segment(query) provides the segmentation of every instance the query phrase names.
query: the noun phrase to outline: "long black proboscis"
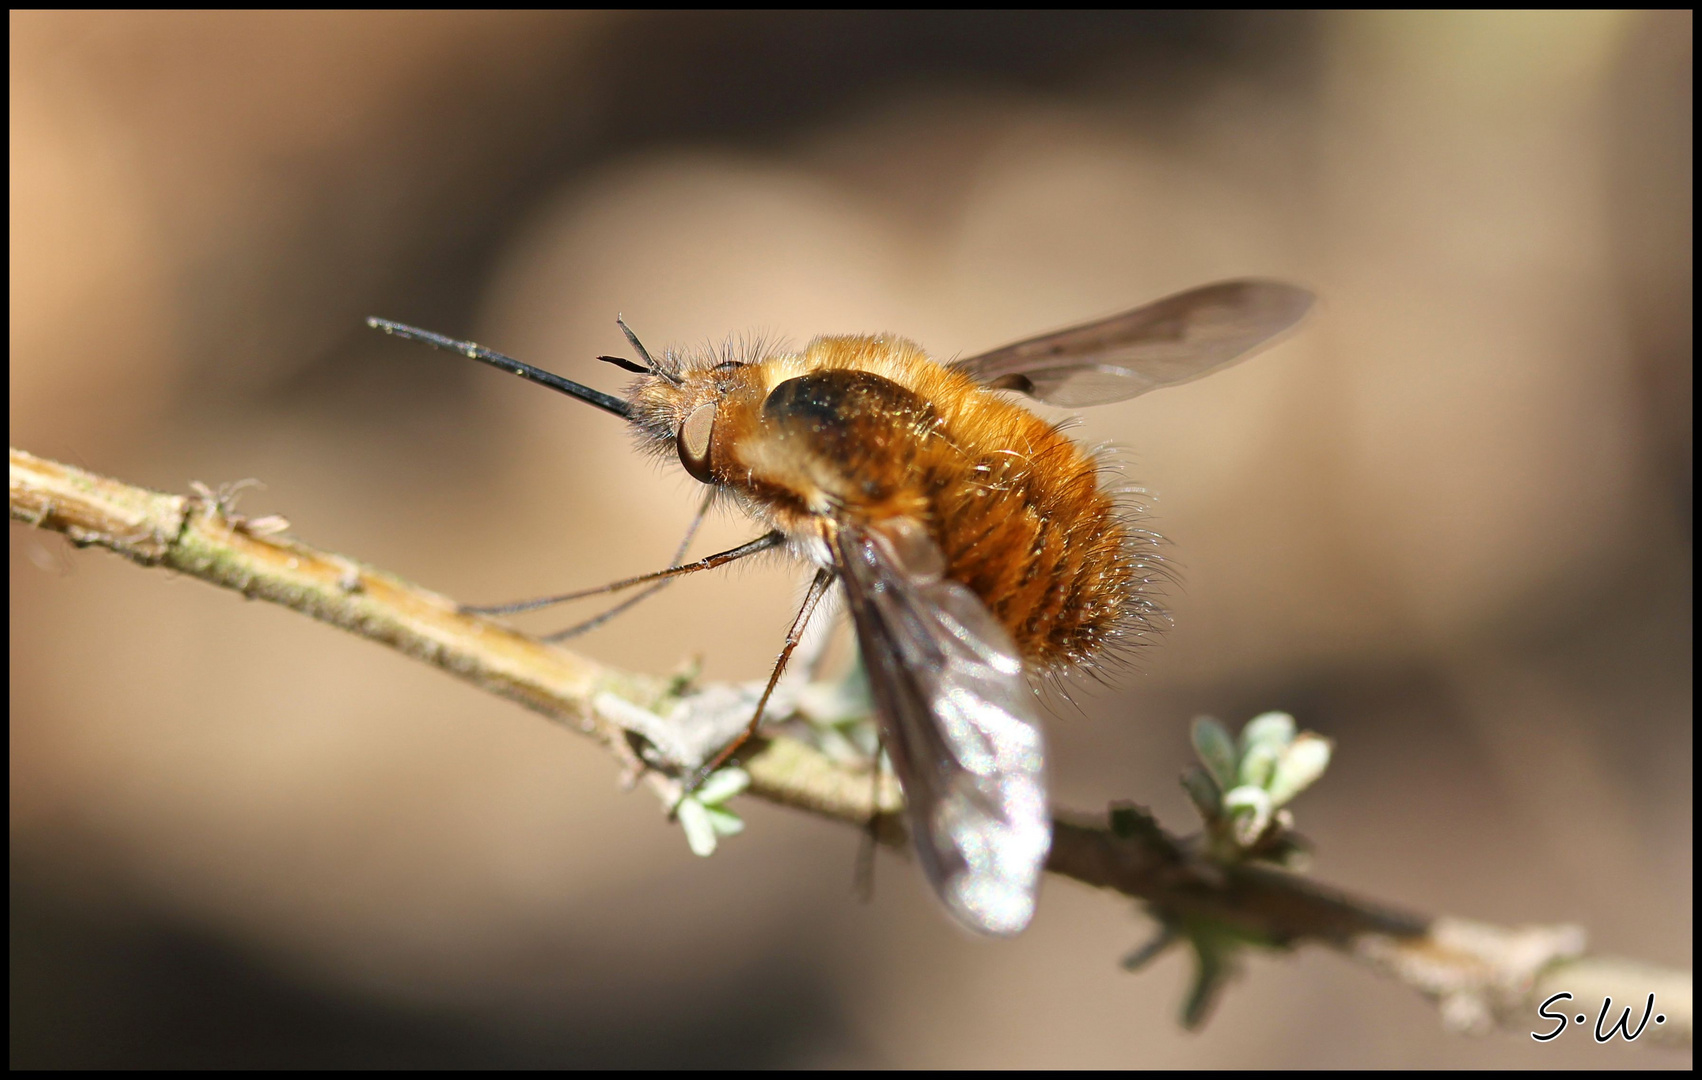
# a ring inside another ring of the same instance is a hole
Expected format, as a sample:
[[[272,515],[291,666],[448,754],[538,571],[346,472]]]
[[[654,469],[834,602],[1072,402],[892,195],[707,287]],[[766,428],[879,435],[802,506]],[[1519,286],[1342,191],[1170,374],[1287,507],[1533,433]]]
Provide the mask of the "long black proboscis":
[[[389,334],[421,342],[437,348],[453,351],[554,390],[572,396],[625,419],[631,419],[631,407],[626,401],[529,365],[469,341],[455,340],[439,334],[381,318],[369,317],[366,321],[369,326]]]

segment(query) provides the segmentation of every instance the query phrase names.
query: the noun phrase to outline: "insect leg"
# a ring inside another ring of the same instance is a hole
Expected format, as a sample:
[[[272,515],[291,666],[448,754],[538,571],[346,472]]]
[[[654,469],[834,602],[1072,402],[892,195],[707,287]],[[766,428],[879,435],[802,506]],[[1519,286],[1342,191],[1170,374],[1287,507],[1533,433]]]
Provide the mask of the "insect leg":
[[[756,734],[766,706],[818,603],[836,577],[834,571],[824,568],[818,570],[807,591],[801,607],[788,633],[786,640],[747,728],[696,772],[684,789],[685,795],[695,790],[710,775]]]
[[[543,636],[541,640],[552,642],[567,640],[593,630],[666,587],[674,579],[668,578],[659,581],[599,615],[562,630]],[[710,487],[707,492],[670,562],[670,568],[679,566],[696,533],[706,516],[713,502],[718,489]]]
[[[510,614],[537,609],[572,600],[619,591],[634,586],[719,567],[742,558],[779,546],[784,542],[784,535],[778,531],[772,531],[738,547],[711,555],[699,560],[660,571],[621,580],[599,587],[551,597],[492,606],[462,606],[459,610],[466,613],[489,615]]]

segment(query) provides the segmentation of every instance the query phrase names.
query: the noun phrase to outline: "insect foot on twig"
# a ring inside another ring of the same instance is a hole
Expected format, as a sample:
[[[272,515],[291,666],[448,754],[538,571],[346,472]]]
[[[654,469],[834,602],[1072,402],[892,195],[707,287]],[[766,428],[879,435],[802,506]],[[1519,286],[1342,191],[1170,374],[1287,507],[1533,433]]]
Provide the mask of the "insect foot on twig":
[[[693,777],[716,752],[744,731],[762,693],[763,683],[696,685],[699,666],[694,662],[676,673],[659,699],[646,708],[606,689],[592,697],[593,708],[604,719],[636,737],[629,786],[641,773],[661,799],[670,819],[679,821],[692,851],[702,857],[714,853],[719,839],[743,832],[744,822],[724,804],[750,786],[750,776],[735,763],[719,768],[691,787],[684,778]],[[768,700],[764,715],[769,720],[784,719],[796,711],[794,701],[803,680],[782,680]]]
[[[736,765],[716,770],[690,793],[678,776],[690,775],[715,748],[719,729],[727,726],[712,719],[729,713],[742,697],[735,688],[713,688],[675,700],[665,712],[654,712],[606,690],[595,695],[592,705],[601,716],[638,738],[642,758],[634,755],[629,765],[628,786],[643,773],[671,816],[680,822],[693,853],[706,857],[714,852],[720,837],[736,835],[744,830],[743,820],[722,805],[749,786],[750,776]],[[710,721],[705,723],[705,711],[694,707],[704,695],[711,698]]]

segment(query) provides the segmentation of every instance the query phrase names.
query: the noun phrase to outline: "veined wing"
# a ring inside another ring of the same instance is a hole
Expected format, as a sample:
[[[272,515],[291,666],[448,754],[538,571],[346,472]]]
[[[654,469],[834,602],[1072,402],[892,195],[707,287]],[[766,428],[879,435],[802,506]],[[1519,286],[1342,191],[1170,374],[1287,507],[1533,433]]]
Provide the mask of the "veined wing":
[[[1006,631],[971,589],[943,577],[944,558],[920,523],[902,518],[873,528],[842,524],[835,539],[836,553],[884,740],[904,791],[913,845],[930,884],[958,920],[976,931],[998,935],[1016,934],[1029,923],[1052,833],[1043,768],[1044,754],[1035,698],[1024,676],[1022,660]]]
[[[1309,291],[1277,281],[1239,280],[1213,284],[1183,292],[1104,320],[1048,334],[959,361],[954,365],[990,387],[1019,390],[1049,404],[1072,407],[1115,402],[1161,387],[1188,382],[1239,362],[1272,343],[1301,320],[1316,299]]]

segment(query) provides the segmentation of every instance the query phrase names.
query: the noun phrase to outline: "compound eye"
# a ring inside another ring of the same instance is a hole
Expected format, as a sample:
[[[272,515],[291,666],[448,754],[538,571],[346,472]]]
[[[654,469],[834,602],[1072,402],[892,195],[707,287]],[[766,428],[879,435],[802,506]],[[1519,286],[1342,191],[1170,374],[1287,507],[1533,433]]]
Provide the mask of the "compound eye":
[[[681,426],[676,438],[678,455],[683,466],[691,476],[706,484],[714,483],[710,467],[710,454],[716,407],[714,403],[706,403],[695,409]]]

